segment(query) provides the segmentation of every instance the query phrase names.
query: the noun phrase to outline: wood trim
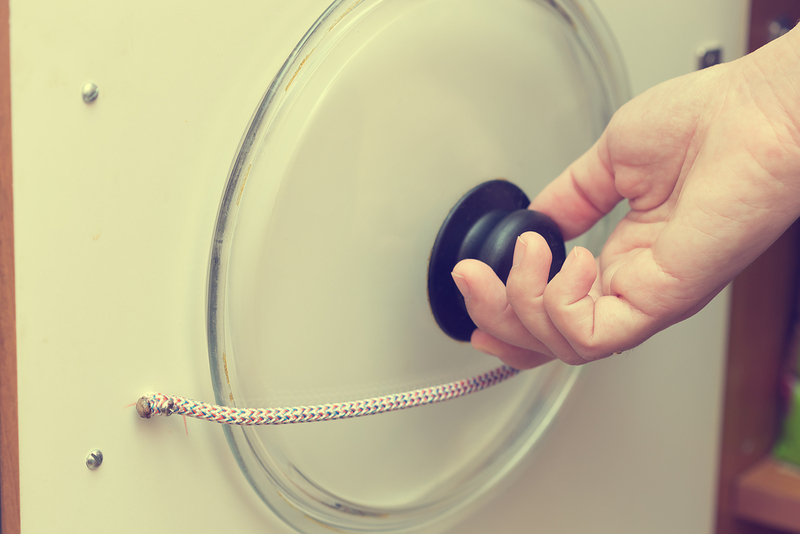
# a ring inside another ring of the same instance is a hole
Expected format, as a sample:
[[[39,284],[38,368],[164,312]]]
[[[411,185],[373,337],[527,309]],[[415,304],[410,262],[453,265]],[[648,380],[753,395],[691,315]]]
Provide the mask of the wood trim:
[[[781,531],[737,518],[736,484],[741,475],[769,453],[778,431],[779,419],[778,381],[794,321],[800,262],[800,223],[795,223],[772,247],[736,278],[733,288],[720,461],[716,534],[775,534]],[[751,7],[748,50],[752,51],[766,44],[771,38],[769,27],[771,22],[780,20],[791,25],[800,18],[800,3],[795,0],[752,0]]]
[[[0,0],[0,532],[7,534],[20,534],[19,461],[16,353],[15,295],[13,225],[12,167],[10,59],[9,20],[9,0]]]
[[[777,528],[781,528],[793,533],[800,533],[800,470],[794,467],[788,467],[770,458],[761,461],[753,468],[740,477],[738,485],[737,507],[740,517],[750,519],[764,525],[771,525]]]
[[[778,406],[779,376],[792,328],[797,292],[797,273],[800,266],[800,223],[795,223],[774,245],[736,278],[733,289],[724,408],[718,496],[717,534],[762,534],[779,532],[737,519],[735,484],[739,475],[769,453],[777,433],[779,425]]]

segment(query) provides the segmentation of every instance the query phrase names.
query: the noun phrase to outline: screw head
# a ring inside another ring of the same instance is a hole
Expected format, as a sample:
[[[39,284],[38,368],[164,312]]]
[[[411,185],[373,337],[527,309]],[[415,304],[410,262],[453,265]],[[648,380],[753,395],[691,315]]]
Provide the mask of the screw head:
[[[100,467],[103,461],[103,453],[99,450],[95,449],[90,452],[86,459],[86,465],[90,470],[94,470]]]
[[[97,86],[93,83],[88,83],[83,86],[81,91],[83,100],[87,104],[92,102],[97,99],[99,94],[99,90]]]
[[[698,56],[699,60],[698,65],[698,70],[714,66],[722,62],[722,49],[718,47],[714,48],[708,49],[700,49]]]

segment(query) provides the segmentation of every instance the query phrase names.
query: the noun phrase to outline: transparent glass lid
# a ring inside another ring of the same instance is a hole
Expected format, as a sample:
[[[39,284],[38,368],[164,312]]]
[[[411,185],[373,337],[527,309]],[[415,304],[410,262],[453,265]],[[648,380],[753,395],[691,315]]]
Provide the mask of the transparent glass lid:
[[[309,405],[366,398],[468,377],[498,366],[499,362],[447,337],[436,325],[428,304],[426,278],[430,251],[445,216],[462,195],[479,183],[498,178],[510,179],[531,197],[592,144],[628,93],[618,54],[591,3],[575,1],[491,0],[353,0],[333,3],[305,35],[259,104],[234,162],[220,208],[211,255],[208,302],[209,351],[217,402],[238,407]],[[547,427],[575,378],[574,371],[555,362],[470,396],[430,406],[350,420],[259,428],[225,428],[233,452],[253,488],[278,515],[301,532],[417,530],[464,508],[511,471]],[[596,250],[608,234],[607,225],[601,225],[579,242]]]

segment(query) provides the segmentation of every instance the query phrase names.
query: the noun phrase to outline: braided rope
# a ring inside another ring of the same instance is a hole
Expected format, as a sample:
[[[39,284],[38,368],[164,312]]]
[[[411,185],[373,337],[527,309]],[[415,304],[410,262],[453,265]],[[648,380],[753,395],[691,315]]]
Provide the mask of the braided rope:
[[[502,366],[478,376],[432,387],[424,388],[397,394],[354,401],[313,406],[304,406],[257,409],[246,409],[208,404],[183,397],[157,393],[141,397],[136,404],[137,411],[142,418],[148,418],[152,416],[177,414],[229,425],[276,425],[352,418],[426,405],[452,399],[482,390],[502,382],[516,375],[520,371],[508,366]]]

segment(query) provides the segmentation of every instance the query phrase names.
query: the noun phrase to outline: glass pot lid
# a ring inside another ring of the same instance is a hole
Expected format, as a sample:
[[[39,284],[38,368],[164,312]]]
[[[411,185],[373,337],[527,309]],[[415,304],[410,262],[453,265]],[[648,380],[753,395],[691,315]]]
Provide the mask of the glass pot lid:
[[[589,1],[483,0],[345,0],[334,2],[303,37],[263,97],[245,133],[225,188],[212,243],[208,293],[208,339],[212,377],[217,403],[240,407],[310,405],[383,395],[471,376],[497,367],[498,362],[440,331],[428,305],[426,278],[431,247],[448,212],[466,192],[484,181],[500,178],[513,182],[532,197],[592,144],[628,93],[620,57],[594,6]],[[462,510],[513,470],[547,427],[575,379],[575,370],[554,361],[485,391],[444,403],[357,419],[272,427],[225,427],[229,444],[245,476],[262,499],[286,522],[302,532],[357,531],[381,532],[414,531]],[[611,227],[608,220],[574,242],[598,252]]]

